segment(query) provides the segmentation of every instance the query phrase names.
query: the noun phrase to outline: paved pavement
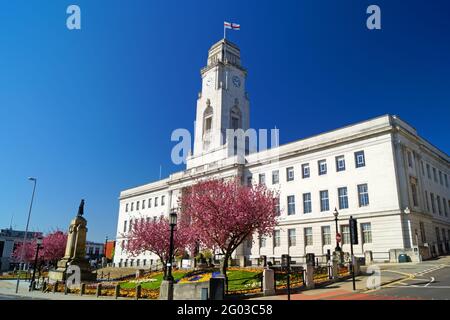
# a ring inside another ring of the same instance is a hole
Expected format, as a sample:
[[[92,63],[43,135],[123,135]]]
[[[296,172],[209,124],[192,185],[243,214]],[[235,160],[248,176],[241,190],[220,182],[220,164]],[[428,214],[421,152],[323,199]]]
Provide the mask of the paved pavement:
[[[380,281],[381,287],[374,289],[368,288],[368,284],[372,284],[373,276],[361,276],[356,278],[356,291],[352,291],[352,279],[341,282],[334,283],[324,287],[311,290],[307,290],[291,295],[291,300],[393,300],[416,299],[450,299],[450,255],[436,260],[419,263],[385,264],[378,264],[380,271]],[[29,299],[74,300],[113,300],[113,297],[102,297],[98,298],[91,296],[65,295],[61,293],[54,293],[28,292],[29,282],[20,281],[19,294],[15,294],[15,280],[0,280],[0,300]],[[263,300],[287,300],[287,295],[274,296],[257,298]],[[118,298],[122,300],[127,298]]]
[[[334,283],[322,288],[303,291],[300,293],[291,295],[291,300],[387,300],[444,299],[450,299],[450,255],[439,259],[420,263],[384,264],[377,265],[380,269],[380,286],[376,289],[370,289],[374,277],[368,276],[359,276],[356,280],[356,291],[353,291],[351,279],[341,282]],[[274,296],[257,298],[263,300],[286,300],[288,295],[278,295]],[[367,269],[363,267],[363,272]]]

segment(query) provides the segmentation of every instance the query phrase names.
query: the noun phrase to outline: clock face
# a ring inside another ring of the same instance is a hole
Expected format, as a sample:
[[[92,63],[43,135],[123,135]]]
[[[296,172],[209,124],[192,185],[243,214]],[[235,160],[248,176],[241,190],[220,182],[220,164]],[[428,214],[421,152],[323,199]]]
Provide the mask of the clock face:
[[[239,77],[237,76],[233,76],[232,81],[235,87],[240,87],[241,85],[241,81]]]

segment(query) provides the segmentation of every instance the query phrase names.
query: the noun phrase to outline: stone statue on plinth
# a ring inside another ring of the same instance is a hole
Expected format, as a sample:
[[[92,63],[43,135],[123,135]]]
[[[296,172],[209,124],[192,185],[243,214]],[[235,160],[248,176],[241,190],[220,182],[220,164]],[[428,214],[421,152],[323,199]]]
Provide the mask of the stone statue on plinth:
[[[49,272],[49,282],[64,281],[76,270],[79,270],[80,274],[80,281],[92,281],[96,280],[96,274],[92,272],[89,263],[85,257],[86,255],[86,250],[87,220],[83,217],[84,211],[84,198],[80,204],[77,215],[71,222],[68,231],[68,235],[65,253],[64,257],[57,263],[57,269]]]

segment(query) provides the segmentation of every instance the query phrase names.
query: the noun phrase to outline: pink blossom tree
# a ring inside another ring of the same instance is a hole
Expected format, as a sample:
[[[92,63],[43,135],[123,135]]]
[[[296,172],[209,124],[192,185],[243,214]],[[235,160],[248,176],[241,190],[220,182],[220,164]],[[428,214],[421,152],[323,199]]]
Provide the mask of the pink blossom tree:
[[[61,231],[55,231],[50,233],[43,237],[41,247],[38,255],[38,259],[42,262],[54,264],[55,263],[64,256],[67,239],[67,234]],[[37,243],[35,238],[34,240],[25,243],[24,258],[24,262],[29,263],[35,262],[34,261],[37,248]],[[13,259],[19,263],[21,259],[22,249],[22,242],[16,246],[13,252]]]
[[[22,248],[24,248],[23,257],[23,262],[28,263],[30,263],[34,261],[36,249],[36,245],[34,241],[32,242],[26,242],[24,246],[22,242],[21,242],[15,246],[12,256],[13,260],[14,261],[18,263],[22,262],[21,257],[22,259]]]
[[[127,239],[125,248],[133,257],[145,252],[152,252],[158,256],[163,266],[164,278],[167,274],[167,266],[170,256],[169,250],[170,244],[170,227],[168,219],[162,216],[158,221],[152,221],[137,220],[133,225],[130,232],[123,236]],[[179,220],[174,233],[174,250],[172,260],[176,256],[183,253],[186,248],[190,247],[193,242],[193,235],[190,229],[186,227],[185,221],[179,218]]]
[[[57,261],[64,257],[67,240],[67,233],[58,230],[48,234],[43,238],[42,247],[39,255],[42,260],[48,263],[53,264],[57,263]]]
[[[180,200],[180,208],[186,220],[190,222],[192,231],[205,247],[219,249],[224,256],[221,272],[226,276],[228,261],[235,249],[246,239],[256,233],[262,236],[271,235],[276,224],[277,210],[276,204],[278,195],[268,189],[264,185],[244,186],[235,180],[228,181],[218,180],[208,180],[194,185],[183,192]]]

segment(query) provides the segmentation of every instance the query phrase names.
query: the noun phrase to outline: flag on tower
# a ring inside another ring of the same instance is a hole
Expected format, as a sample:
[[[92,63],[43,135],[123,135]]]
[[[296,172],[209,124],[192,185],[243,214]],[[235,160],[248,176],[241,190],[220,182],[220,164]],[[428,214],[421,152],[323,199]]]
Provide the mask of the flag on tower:
[[[240,24],[232,23],[228,22],[224,22],[224,38],[226,38],[226,29],[236,30],[240,30]]]
[[[240,24],[232,23],[228,22],[224,22],[224,26],[226,29],[239,30],[240,30]]]

